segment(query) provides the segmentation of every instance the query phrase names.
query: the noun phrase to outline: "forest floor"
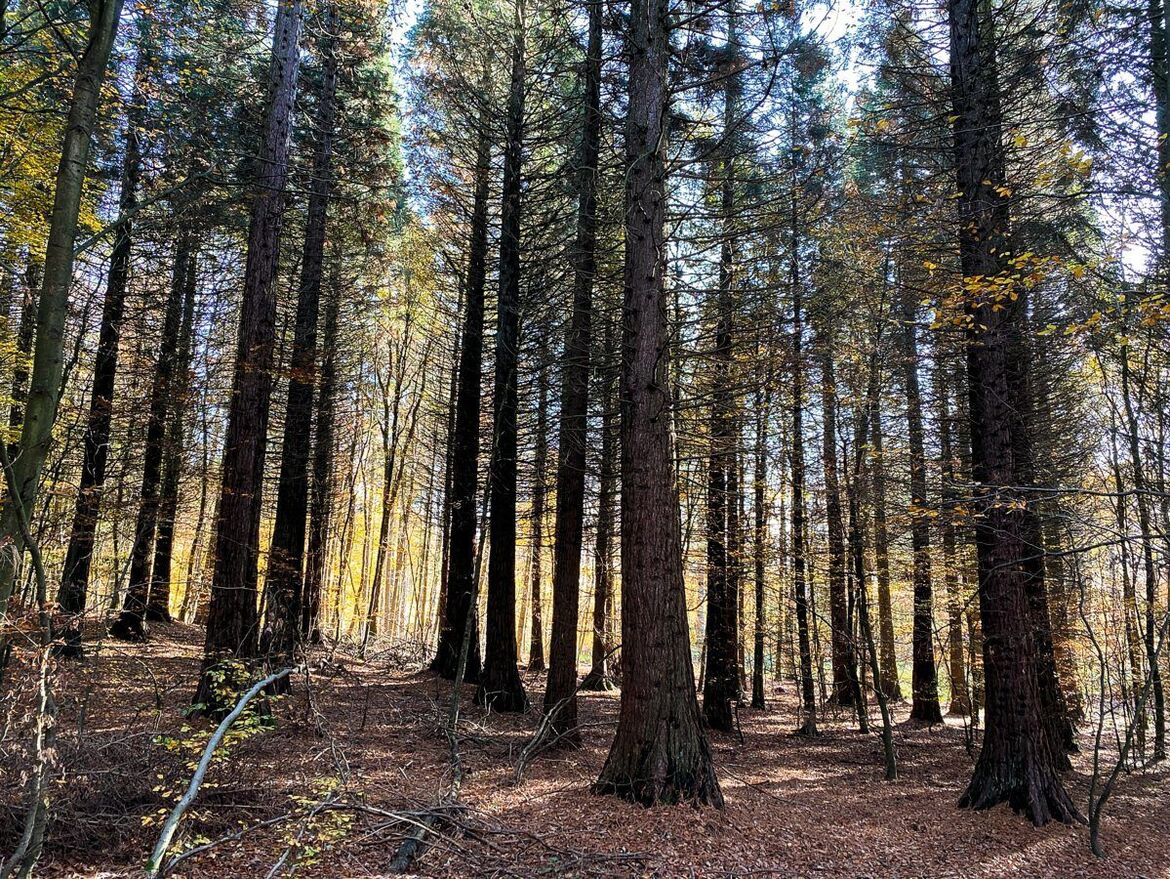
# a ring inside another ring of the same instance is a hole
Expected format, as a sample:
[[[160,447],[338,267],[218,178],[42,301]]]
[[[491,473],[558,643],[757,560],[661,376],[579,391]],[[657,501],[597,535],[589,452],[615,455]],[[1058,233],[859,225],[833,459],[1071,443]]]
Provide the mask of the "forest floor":
[[[461,754],[466,771],[460,801],[466,807],[433,834],[411,868],[417,875],[462,877],[637,876],[931,877],[1170,877],[1170,770],[1137,771],[1123,778],[1102,827],[1107,860],[1092,857],[1084,826],[1034,827],[1005,807],[977,814],[955,808],[972,766],[960,722],[930,729],[908,725],[901,706],[896,734],[901,776],[895,784],[883,780],[880,741],[829,717],[819,739],[796,738],[793,693],[772,691],[768,712],[740,711],[742,737],[714,736],[712,744],[727,808],[642,807],[589,793],[607,753],[616,722],[618,694],[582,694],[583,749],[540,754],[516,785],[516,759],[534,729],[538,716],[484,715],[467,687],[460,729]],[[345,878],[385,876],[402,841],[451,785],[450,751],[442,730],[452,686],[410,663],[398,650],[361,660],[341,652],[318,659],[310,683],[298,677],[291,697],[273,704],[274,727],[241,734],[214,765],[177,838],[182,848],[254,827],[177,865],[175,877],[305,876]],[[158,815],[170,808],[205,740],[207,725],[182,718],[199,668],[201,637],[193,626],[155,626],[150,644],[133,647],[106,641],[87,660],[63,666],[56,683],[60,704],[56,757],[62,781],[52,789],[53,819],[39,873],[51,877],[137,877],[158,833]],[[21,780],[18,768],[8,758],[0,769],[0,851],[11,850],[20,820]],[[1067,783],[1079,803],[1087,801],[1091,741],[1087,734]],[[538,704],[543,676],[528,675],[529,693]]]

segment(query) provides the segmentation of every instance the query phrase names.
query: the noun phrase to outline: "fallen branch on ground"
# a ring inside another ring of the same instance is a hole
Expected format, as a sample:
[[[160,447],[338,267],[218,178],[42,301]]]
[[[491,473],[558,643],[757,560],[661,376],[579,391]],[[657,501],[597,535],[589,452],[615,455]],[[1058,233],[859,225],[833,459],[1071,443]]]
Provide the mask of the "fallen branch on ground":
[[[146,877],[154,879],[162,875],[161,866],[172,839],[184,814],[193,803],[209,767],[215,751],[231,726],[255,696],[271,685],[292,673],[296,669],[288,667],[259,680],[242,696],[233,709],[221,722],[209,740],[185,793],[173,809],[164,824],[151,856],[146,865]]]

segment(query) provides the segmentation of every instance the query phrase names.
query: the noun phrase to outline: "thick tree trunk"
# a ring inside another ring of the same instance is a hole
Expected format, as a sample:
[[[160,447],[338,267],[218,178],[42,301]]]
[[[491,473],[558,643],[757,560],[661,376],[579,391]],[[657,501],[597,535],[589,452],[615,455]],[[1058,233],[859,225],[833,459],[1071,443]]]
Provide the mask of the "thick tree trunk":
[[[122,0],[91,0],[86,45],[80,57],[68,111],[57,174],[36,323],[36,335],[28,389],[20,419],[19,454],[12,455],[11,483],[19,495],[21,503],[5,503],[0,518],[0,543],[10,547],[0,554],[0,616],[5,614],[25,546],[19,511],[32,509],[37,496],[42,468],[52,443],[53,427],[56,419],[65,360],[64,339],[74,256],[73,250],[92,137],[105,74],[122,9]]]
[[[517,665],[515,581],[518,376],[520,335],[522,146],[525,102],[525,16],[523,0],[515,0],[513,28],[512,65],[507,112],[501,214],[499,291],[495,348],[494,420],[490,470],[490,545],[484,662],[476,700],[498,711],[519,712],[528,707]]]
[[[111,418],[133,237],[133,220],[127,218],[115,231],[106,286],[88,417],[83,443],[83,460],[77,499],[58,598],[61,609],[68,614],[79,615],[84,613],[110,444]],[[149,25],[140,23],[130,108],[127,119],[125,151],[121,171],[118,215],[128,217],[135,211],[142,164],[141,134],[143,123],[146,83],[151,64]],[[65,639],[70,652],[80,650],[80,620],[69,624]]]
[[[1068,821],[1078,814],[1060,779],[1060,743],[1052,740],[1042,701],[1038,647],[1031,617],[1030,591],[1042,587],[1042,570],[1027,560],[1036,550],[1027,543],[1035,530],[1036,513],[1018,487],[1028,462],[1027,411],[1020,394],[1027,381],[1028,363],[1024,334],[1027,319],[1026,288],[972,283],[966,308],[971,318],[967,352],[973,478],[978,487],[976,531],[986,699],[986,725],[983,744],[970,784],[959,802],[963,807],[986,808],[1007,801],[1039,826],[1053,819]],[[949,0],[950,60],[960,253],[964,279],[999,279],[1008,271],[1010,215],[1004,187],[1005,165],[993,29],[986,7],[977,0]]]
[[[628,111],[625,130],[627,183],[621,406],[622,538],[622,616],[623,684],[618,730],[594,790],[646,804],[686,801],[722,806],[722,797],[696,699],[681,557],[681,528],[670,430],[669,353],[665,281],[666,123],[669,100],[670,9],[666,0],[634,0],[631,6],[628,52]]]
[[[580,571],[584,510],[590,358],[592,343],[593,290],[596,271],[597,199],[601,128],[602,3],[588,3],[588,38],[584,68],[584,93],[585,101],[580,162],[574,260],[574,299],[563,360],[557,479],[553,587],[553,616],[550,647],[550,664],[543,711],[551,715],[553,728],[566,744],[577,745],[577,630],[579,622]],[[594,611],[593,666],[585,682],[600,689],[607,686],[604,631],[598,631],[598,622],[604,627],[609,579],[608,570],[596,574]],[[598,565],[607,565],[599,556]]]
[[[483,348],[484,294],[486,275],[491,131],[486,104],[481,110],[478,121],[474,200],[471,220],[464,317],[458,372],[458,396],[455,418],[452,462],[450,543],[446,599],[436,655],[430,668],[449,680],[455,679],[466,625],[473,626],[464,679],[469,682],[478,682],[481,670],[478,627],[470,607],[475,574],[475,542],[477,523],[477,489],[480,434],[480,410]],[[482,82],[485,101],[491,68],[485,69]]]
[[[316,381],[318,317],[331,180],[337,80],[336,35],[338,21],[336,4],[328,3],[322,11],[320,45],[322,75],[314,128],[316,135],[305,233],[282,446],[276,508],[268,566],[266,590],[267,602],[264,639],[270,667],[276,669],[289,665],[302,633],[304,610],[303,572],[309,497],[309,467],[314,388]],[[287,677],[280,682],[283,690],[290,685]]]
[[[259,534],[275,339],[276,301],[274,285],[285,206],[290,125],[297,85],[302,0],[288,0],[277,5],[268,87],[266,117],[259,159],[259,177],[252,205],[234,377],[226,430],[219,505],[216,522],[215,553],[202,674],[194,702],[217,714],[222,706],[211,670],[226,659],[250,660],[257,654],[257,591]]]
[[[150,595],[152,564],[159,515],[163,457],[168,423],[176,388],[175,377],[185,294],[192,282],[191,276],[195,267],[191,252],[193,236],[183,232],[176,246],[171,287],[166,306],[155,371],[150,392],[139,504],[131,550],[129,580],[122,611],[110,628],[110,635],[123,640],[140,641],[147,637],[145,621]]]

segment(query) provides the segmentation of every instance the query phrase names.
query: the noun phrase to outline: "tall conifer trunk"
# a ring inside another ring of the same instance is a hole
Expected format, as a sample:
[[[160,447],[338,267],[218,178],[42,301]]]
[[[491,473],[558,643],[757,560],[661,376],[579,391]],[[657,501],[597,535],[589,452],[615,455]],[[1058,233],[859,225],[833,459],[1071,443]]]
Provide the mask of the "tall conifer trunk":
[[[276,510],[268,566],[265,647],[274,668],[289,664],[301,635],[304,597],[303,571],[309,496],[309,458],[317,359],[317,334],[331,178],[337,80],[336,37],[338,22],[336,5],[329,1],[321,14],[320,52],[322,76],[314,128],[316,135],[297,305],[278,484]],[[282,688],[287,688],[288,677],[283,679]]]
[[[156,533],[159,519],[162,472],[166,435],[175,387],[175,377],[185,293],[191,282],[189,276],[195,268],[191,255],[193,236],[184,231],[176,247],[171,286],[164,312],[163,326],[149,399],[143,464],[137,516],[132,540],[128,588],[120,615],[111,626],[110,633],[115,638],[134,641],[143,640],[147,634],[145,622],[149,600]]]
[[[584,513],[587,425],[594,280],[596,272],[597,194],[602,116],[600,102],[603,5],[599,0],[588,3],[588,37],[585,61],[585,101],[580,162],[574,260],[574,298],[563,362],[557,475],[553,591],[553,614],[548,678],[543,711],[550,714],[556,709],[552,727],[567,744],[577,744],[577,629],[579,617],[580,570]],[[609,573],[598,573],[595,583],[603,588],[595,594],[592,685],[605,687],[604,631],[598,631],[599,614],[604,627]],[[599,556],[597,564],[606,565]]]
[[[488,222],[489,175],[491,170],[489,108],[486,103],[491,69],[486,65],[481,81],[482,106],[477,120],[474,189],[465,290],[464,317],[458,369],[458,391],[454,425],[450,508],[451,512],[447,590],[436,655],[430,667],[447,679],[455,679],[466,625],[472,626],[465,675],[466,682],[478,682],[481,669],[477,619],[472,604],[475,569],[477,514],[476,506],[480,436],[480,414]]]
[[[917,319],[913,290],[903,286],[898,295],[900,313],[904,387],[906,392],[910,466],[910,522],[913,572],[912,698],[911,719],[933,724],[942,722],[934,653],[933,600],[930,548],[930,511],[927,507],[925,440],[919,374],[919,355],[917,339]]]
[[[119,215],[125,218],[115,231],[106,285],[87,425],[83,441],[83,461],[74,515],[58,599],[61,609],[68,614],[84,614],[110,443],[111,419],[133,237],[132,214],[136,208],[142,161],[141,131],[144,125],[145,86],[151,64],[149,19],[144,19],[138,30],[138,50],[133,78],[133,92],[127,119],[119,198]],[[80,628],[71,623],[64,637],[72,649],[79,648]]]
[[[971,320],[968,332],[967,365],[973,477],[978,488],[976,534],[985,685],[986,715],[984,741],[971,780],[959,805],[984,809],[1005,801],[1040,825],[1052,820],[1070,821],[1078,814],[1060,779],[1061,743],[1053,740],[1042,700],[1038,647],[1031,617],[1030,590],[1043,589],[1042,568],[1028,562],[1037,550],[1027,542],[1036,531],[1036,513],[1019,487],[1030,455],[1026,401],[1020,397],[1028,379],[1026,287],[1009,283],[1006,289],[993,282],[1010,271],[1011,240],[994,29],[989,8],[982,0],[950,0],[948,5],[954,145],[957,180],[958,234],[963,277],[969,279],[966,308]]]
[[[164,456],[160,489],[160,503],[149,594],[146,611],[146,621],[170,622],[170,589],[175,527],[184,454],[185,417],[188,410],[190,383],[189,377],[193,344],[194,314],[197,283],[197,258],[193,248],[188,254],[189,267],[186,272],[178,346],[173,372],[172,391],[164,440]]]
[[[513,26],[512,67],[507,112],[501,212],[499,291],[495,348],[494,420],[490,468],[490,546],[484,662],[477,700],[499,711],[522,711],[528,706],[517,666],[515,581],[518,379],[520,334],[521,244],[521,203],[525,93],[525,14],[523,0],[515,0]]]
[[[277,3],[264,125],[250,223],[234,376],[225,437],[220,496],[215,529],[215,551],[202,674],[194,702],[217,714],[222,707],[212,669],[226,659],[251,660],[258,650],[257,582],[262,495],[276,331],[275,280],[285,208],[290,126],[297,86],[302,0]]]
[[[686,801],[722,806],[723,801],[696,698],[681,556],[681,527],[670,428],[669,353],[665,275],[666,160],[671,14],[667,0],[632,0],[628,42],[628,112],[626,120],[626,220],[621,401],[622,657],[623,683],[617,733],[594,790],[646,804]]]

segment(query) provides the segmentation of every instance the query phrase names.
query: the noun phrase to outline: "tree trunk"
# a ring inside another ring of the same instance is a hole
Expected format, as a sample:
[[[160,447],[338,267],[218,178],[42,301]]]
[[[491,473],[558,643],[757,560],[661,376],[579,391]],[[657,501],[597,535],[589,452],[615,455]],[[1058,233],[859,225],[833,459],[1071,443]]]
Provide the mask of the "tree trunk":
[[[623,685],[618,730],[594,790],[646,804],[686,801],[722,806],[722,797],[696,699],[681,556],[681,529],[670,428],[669,353],[665,280],[666,119],[669,103],[670,12],[666,0],[633,0],[628,45],[628,109],[625,140],[627,173],[621,407],[621,509]]]
[[[1042,585],[1042,569],[1028,563],[1036,514],[1019,488],[1028,450],[1027,412],[1020,395],[1029,369],[1024,336],[1026,324],[1026,288],[994,286],[990,292],[973,279],[998,279],[1010,270],[1009,211],[1005,186],[1005,164],[993,28],[986,7],[977,0],[949,0],[951,90],[954,113],[953,132],[957,179],[958,233],[963,276],[969,280],[967,365],[973,477],[978,488],[976,535],[985,681],[986,719],[983,746],[960,806],[985,809],[1006,800],[1040,826],[1053,819],[1070,821],[1078,814],[1060,779],[1059,743],[1053,742],[1043,712],[1036,639],[1032,624],[1029,590]]]
[[[316,380],[318,318],[331,179],[337,79],[336,38],[338,19],[336,4],[327,3],[321,14],[320,48],[322,75],[314,130],[316,135],[292,349],[275,518],[270,549],[266,589],[267,600],[265,637],[269,666],[276,669],[289,665],[302,633],[304,611],[303,574],[309,494],[309,466],[314,387]],[[288,676],[280,681],[280,689],[289,688]]]
[[[164,441],[164,458],[160,491],[160,503],[149,594],[146,611],[146,621],[170,622],[171,574],[176,517],[184,453],[185,416],[188,408],[195,305],[197,257],[193,249],[188,254],[189,266],[186,270],[178,348],[174,365],[173,386]]]
[[[1146,474],[1141,451],[1140,427],[1132,397],[1128,344],[1123,344],[1120,351],[1121,363],[1122,397],[1124,408],[1141,547],[1145,611],[1144,641],[1146,656],[1146,665],[1152,691],[1154,734],[1152,760],[1158,761],[1166,758],[1165,727],[1165,698],[1160,669],[1156,658],[1157,606],[1157,576],[1155,563],[1152,526]]]
[[[943,505],[940,524],[948,621],[948,673],[950,684],[950,702],[948,714],[966,716],[972,712],[966,674],[963,634],[963,600],[958,566],[954,503],[957,483],[957,468],[954,455],[952,435],[952,413],[950,407],[950,389],[945,366],[940,366],[936,371],[936,394],[940,408],[939,416],[940,455]]]
[[[12,481],[21,503],[5,503],[0,518],[0,543],[12,547],[0,554],[0,617],[6,612],[25,546],[19,511],[32,509],[37,496],[42,468],[51,446],[65,363],[64,338],[74,255],[73,250],[92,137],[105,74],[123,4],[121,0],[92,0],[89,6],[89,21],[86,45],[80,57],[68,111],[57,174],[36,323],[36,336],[27,397],[22,408],[19,453],[12,456]]]
[[[511,78],[507,110],[501,213],[499,291],[495,348],[494,422],[490,469],[490,547],[484,661],[477,701],[498,711],[519,712],[528,707],[517,665],[515,583],[518,376],[520,332],[522,147],[525,101],[525,23],[524,0],[515,0],[514,10]]]
[[[545,671],[542,611],[543,598],[542,591],[545,502],[546,493],[545,474],[547,462],[547,428],[548,382],[547,347],[542,339],[539,348],[538,398],[537,402],[532,512],[530,589],[532,607],[528,670],[533,671]]]
[[[147,637],[145,621],[150,595],[152,564],[160,506],[160,497],[165,440],[175,392],[175,375],[184,303],[195,267],[191,252],[193,235],[183,232],[176,246],[171,287],[166,306],[155,371],[150,392],[139,504],[131,549],[129,580],[122,611],[110,628],[110,635],[121,640],[140,641]]]
[[[88,585],[110,444],[111,418],[133,236],[133,221],[127,218],[115,231],[106,286],[88,417],[83,443],[83,461],[75,510],[58,598],[61,609],[67,614],[80,615],[85,611]],[[144,94],[151,65],[149,24],[139,24],[138,50],[133,77],[133,92],[127,119],[125,151],[121,171],[118,211],[121,216],[129,217],[135,211],[142,164],[140,137],[144,121]],[[68,652],[80,652],[80,620],[69,622],[65,637]]]
[[[937,670],[934,657],[933,599],[930,548],[930,512],[927,508],[925,444],[919,373],[919,359],[914,291],[904,286],[898,294],[902,335],[903,380],[906,397],[910,466],[910,520],[913,573],[912,697],[911,720],[933,724],[943,722],[938,693]]]
[[[265,124],[259,159],[259,177],[252,205],[234,377],[225,437],[220,498],[216,522],[215,552],[203,665],[195,702],[218,714],[222,707],[211,669],[227,659],[249,660],[257,654],[257,588],[260,522],[275,339],[276,300],[274,285],[284,213],[288,165],[289,131],[297,84],[302,0],[290,0],[277,6],[269,74]]]
[[[881,686],[884,695],[891,700],[902,699],[895,647],[892,608],[889,560],[889,541],[886,508],[885,467],[880,393],[874,395],[870,402],[870,418],[872,433],[872,499],[874,523],[874,556],[877,580],[878,602],[878,649]]]
[[[487,252],[489,177],[491,171],[489,108],[484,104],[478,120],[474,200],[471,220],[464,317],[458,372],[458,396],[456,409],[452,458],[450,543],[446,599],[436,655],[430,667],[448,680],[455,679],[466,625],[478,627],[471,609],[471,598],[473,590],[477,517],[476,503],[480,436],[480,413],[483,343],[484,304]],[[472,631],[464,678],[467,682],[478,682],[481,669],[478,632]],[[485,97],[491,73],[489,66],[484,72],[481,84]]]
[[[851,707],[855,704],[852,681],[857,677],[847,610],[845,539],[837,458],[837,391],[833,358],[833,342],[827,333],[820,341],[821,376],[821,393],[823,420],[822,460],[825,484],[825,501],[828,544],[828,578],[830,605],[831,649],[833,672],[832,701],[843,707]]]
[[[324,304],[323,341],[321,348],[315,419],[315,431],[310,489],[310,520],[300,628],[301,637],[314,644],[320,641],[320,618],[328,552],[329,531],[332,518],[332,478],[334,443],[334,407],[336,392],[336,355],[340,298],[340,283],[335,266]]]
[[[604,336],[604,360],[601,371],[601,406],[602,412],[598,510],[596,526],[593,626],[591,668],[581,685],[581,689],[603,691],[612,689],[616,684],[616,661],[608,655],[612,649],[613,589],[613,538],[618,472],[616,457],[618,444],[616,387],[617,383],[617,342],[613,319],[606,319]]]
[[[590,359],[592,340],[593,290],[596,271],[597,198],[601,129],[602,3],[588,3],[588,38],[584,68],[584,113],[579,175],[574,262],[574,300],[563,360],[557,479],[553,587],[553,616],[550,647],[550,664],[544,704],[544,713],[552,715],[552,728],[566,744],[575,745],[581,740],[577,728],[577,630],[579,622],[580,571],[584,510]],[[607,684],[604,630],[607,596],[610,587],[608,570],[599,570],[595,576],[593,666],[585,681],[592,687],[604,688]],[[598,566],[608,566],[600,554],[602,537],[598,532]],[[599,510],[599,528],[606,511]]]
[[[755,445],[753,480],[753,508],[754,520],[753,553],[755,590],[752,692],[752,708],[763,711],[766,707],[764,679],[766,616],[765,609],[765,572],[768,536],[767,532],[768,510],[766,505],[767,477],[766,462],[767,432],[771,399],[771,392],[766,377],[757,391],[756,402]]]
[[[35,324],[39,292],[43,275],[43,267],[31,254],[24,273],[23,293],[15,343],[19,357],[13,371],[11,387],[12,404],[9,413],[9,427],[10,435],[18,436],[23,423],[25,405],[27,398],[28,367],[27,362],[31,354],[36,328]],[[19,442],[11,442],[9,446],[10,459],[14,460],[19,449]]]
[[[816,720],[817,706],[813,670],[812,644],[810,634],[810,589],[806,579],[805,508],[804,503],[805,473],[803,427],[804,365],[803,343],[802,290],[798,258],[798,231],[794,193],[791,233],[790,283],[793,299],[792,388],[791,418],[792,426],[791,460],[792,500],[791,520],[792,524],[791,549],[799,658],[802,719],[798,732],[803,735],[814,736],[818,733]]]

